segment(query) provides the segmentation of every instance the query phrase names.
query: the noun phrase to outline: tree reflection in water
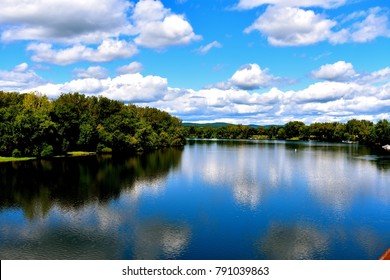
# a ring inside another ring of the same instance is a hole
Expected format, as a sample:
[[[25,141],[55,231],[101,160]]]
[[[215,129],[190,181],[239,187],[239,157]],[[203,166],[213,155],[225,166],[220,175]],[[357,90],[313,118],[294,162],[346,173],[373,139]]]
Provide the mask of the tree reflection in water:
[[[52,207],[77,208],[96,202],[104,204],[119,197],[122,191],[132,189],[136,183],[145,180],[152,180],[158,178],[164,178],[170,171],[179,165],[182,151],[177,149],[168,149],[131,157],[108,156],[106,155],[94,157],[62,158],[25,162],[17,162],[0,164],[0,208],[5,209],[11,207],[21,208],[29,219],[37,217],[45,217]]]

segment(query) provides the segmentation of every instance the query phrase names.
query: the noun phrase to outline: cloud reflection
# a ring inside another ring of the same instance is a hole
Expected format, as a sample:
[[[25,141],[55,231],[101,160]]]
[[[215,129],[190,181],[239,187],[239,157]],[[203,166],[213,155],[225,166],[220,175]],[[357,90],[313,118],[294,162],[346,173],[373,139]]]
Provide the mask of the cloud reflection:
[[[179,224],[177,225],[164,222],[160,220],[154,220],[152,221],[146,221],[141,224],[139,224],[135,231],[134,242],[134,259],[159,259],[163,258],[170,259],[176,259],[185,249],[189,243],[191,230],[187,224]]]
[[[272,224],[269,228],[264,239],[260,240],[256,245],[258,250],[264,255],[266,259],[286,260],[313,259],[324,258],[329,245],[328,237],[322,232],[311,225],[307,224],[288,225],[276,224]]]
[[[345,213],[359,197],[373,196],[386,203],[390,203],[390,189],[381,187],[386,185],[383,180],[388,179],[388,175],[382,173],[378,173],[376,168],[370,161],[358,159],[351,159],[346,152],[337,152],[336,147],[333,147],[334,151],[316,149],[314,153],[308,150],[306,154],[302,159],[302,168],[309,190],[320,203],[343,216]]]
[[[261,182],[261,172],[262,160],[261,156],[257,157],[253,155],[254,150],[238,146],[231,147],[225,146],[218,146],[219,152],[213,152],[213,149],[217,147],[216,143],[209,145],[199,146],[195,149],[188,150],[183,154],[182,163],[184,170],[189,178],[195,179],[197,177],[191,172],[200,172],[202,178],[210,186],[216,187],[222,186],[230,188],[237,204],[252,208],[256,208],[260,202],[264,192]],[[205,157],[203,153],[208,153]]]
[[[211,187],[226,187],[230,189],[236,203],[240,205],[254,209],[259,206],[264,197],[271,192],[271,189],[280,188],[290,188],[294,187],[294,178],[298,170],[294,158],[294,150],[289,150],[284,148],[285,144],[282,142],[265,144],[260,142],[221,142],[215,143],[210,142],[207,144],[197,145],[192,149],[187,149],[183,154],[182,162],[183,170],[191,180],[197,180],[197,174],[201,173],[201,178]]]

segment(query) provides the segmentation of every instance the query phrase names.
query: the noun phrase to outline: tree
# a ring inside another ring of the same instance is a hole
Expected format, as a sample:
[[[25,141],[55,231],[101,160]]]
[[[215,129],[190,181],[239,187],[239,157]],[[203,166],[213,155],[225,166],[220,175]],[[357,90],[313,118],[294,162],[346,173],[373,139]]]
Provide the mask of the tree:
[[[16,117],[13,125],[14,131],[13,138],[16,144],[16,148],[22,151],[22,155],[30,155],[38,157],[41,157],[41,153],[47,145],[55,145],[57,126],[51,119],[50,114],[53,108],[51,103],[46,96],[41,96],[35,93],[31,93],[24,95],[23,104],[21,110]]]
[[[303,122],[299,121],[293,121],[286,123],[284,127],[285,133],[285,135],[287,139],[298,138],[300,138],[304,131],[305,125]]]
[[[125,153],[171,146],[182,146],[185,142],[185,132],[179,119],[155,108],[141,108],[103,97],[90,97],[77,93],[62,94],[58,99],[52,101],[38,93],[22,94],[0,92],[0,155],[21,155],[41,157],[47,157],[57,154],[64,154],[70,150],[103,151],[109,151]]]
[[[365,120],[360,120],[352,119],[347,122],[345,128],[346,131],[345,134],[348,138],[347,140],[356,141],[365,144],[374,142],[373,133],[373,126],[374,126],[372,122]]]
[[[373,136],[375,140],[375,142],[381,145],[385,145],[390,144],[390,124],[388,121],[384,119],[385,120],[380,120],[374,127],[373,131],[374,135]]]

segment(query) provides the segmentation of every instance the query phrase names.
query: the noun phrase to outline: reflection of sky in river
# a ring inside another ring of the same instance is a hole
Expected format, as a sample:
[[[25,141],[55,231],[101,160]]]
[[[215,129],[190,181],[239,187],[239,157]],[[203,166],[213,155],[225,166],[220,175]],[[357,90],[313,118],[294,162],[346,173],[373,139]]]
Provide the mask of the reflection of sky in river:
[[[158,198],[164,185],[164,181],[160,177],[155,179],[138,180],[131,189],[124,191],[120,198],[105,205],[98,202],[90,203],[80,208],[69,208],[54,204],[47,216],[43,217],[39,215],[33,220],[26,223],[21,210],[13,210],[3,211],[0,216],[5,219],[0,220],[0,235],[1,239],[0,254],[0,259],[121,259],[156,259],[163,258],[172,259],[177,258],[188,245],[191,233],[189,226],[182,222],[171,222],[162,218],[141,221],[137,215],[138,201],[142,196]]]
[[[281,259],[342,258],[353,259],[360,255],[367,256],[364,258],[376,258],[378,253],[390,246],[390,171],[378,170],[376,162],[354,158],[359,151],[345,152],[345,146],[331,145],[318,146],[314,145],[297,145],[290,147],[282,143],[271,145],[238,145],[221,147],[216,144],[200,145],[185,151],[182,160],[183,169],[191,182],[204,181],[204,185],[210,188],[223,188],[229,192],[237,205],[252,210],[251,217],[244,216],[241,227],[251,223],[257,224],[249,228],[256,228],[263,242],[255,241],[256,250],[264,250],[256,257]]]
[[[72,207],[55,199],[48,212],[45,204],[35,203],[34,219],[27,219],[19,208],[3,208],[0,214],[0,258],[7,259],[171,259],[376,259],[390,244],[390,169],[377,166],[374,160],[360,155],[358,150],[345,151],[345,146],[321,146],[278,143],[243,145],[221,145],[216,143],[187,146],[181,155],[180,162],[175,169],[130,180],[126,179],[126,168],[120,172],[123,177],[120,195],[106,200],[88,199],[86,203]],[[105,173],[99,170],[99,181]]]
[[[372,196],[390,204],[390,190],[386,183],[390,178],[389,172],[378,172],[377,168],[370,161],[356,160],[351,160],[351,156],[343,152],[335,152],[331,150],[313,148],[309,146],[296,149],[284,149],[283,145],[275,145],[265,149],[258,145],[246,146],[239,146],[220,148],[216,143],[212,145],[196,146],[192,150],[184,152],[183,159],[184,170],[190,178],[196,177],[200,170],[202,178],[211,186],[221,186],[231,189],[237,203],[254,208],[260,203],[262,194],[276,188],[307,188],[320,203],[327,207],[332,208],[336,211],[345,211],[357,196],[366,195]]]

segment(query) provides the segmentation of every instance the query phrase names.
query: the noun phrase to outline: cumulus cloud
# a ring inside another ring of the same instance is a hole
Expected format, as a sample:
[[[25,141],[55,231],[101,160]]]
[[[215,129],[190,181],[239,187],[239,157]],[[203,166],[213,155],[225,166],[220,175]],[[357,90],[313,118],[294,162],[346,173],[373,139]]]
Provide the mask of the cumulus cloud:
[[[32,51],[32,60],[42,62],[48,62],[61,65],[66,65],[80,61],[104,62],[122,58],[129,58],[138,52],[136,45],[151,48],[160,49],[175,45],[185,45],[202,38],[195,34],[191,25],[183,15],[176,14],[164,7],[161,1],[147,0],[141,0],[134,4],[127,0],[109,0],[105,1],[95,0],[78,1],[74,0],[58,0],[54,1],[36,0],[18,2],[6,0],[1,3],[0,22],[2,26],[0,33],[1,40],[7,42],[21,40],[35,41],[28,45],[28,50]]]
[[[183,15],[179,15],[172,13],[170,9],[165,8],[160,1],[148,0],[141,0],[136,5],[132,17],[138,34],[134,41],[137,44],[144,47],[153,48],[163,48],[174,45],[183,45],[201,39],[201,37],[193,32],[193,29],[189,22],[185,19]]]
[[[45,83],[44,79],[39,76],[35,71],[31,69],[27,63],[22,63],[17,65],[10,71],[0,70],[0,89],[7,91],[19,91],[23,90],[27,88],[34,87]]]
[[[351,41],[356,42],[364,43],[365,42],[371,41],[378,37],[390,37],[390,32],[388,18],[388,13],[377,6],[376,8],[370,8],[367,17],[363,21],[355,23],[352,27],[350,33]]]
[[[63,92],[78,92],[90,95],[101,95],[109,98],[126,102],[140,103],[146,103],[158,100],[164,97],[164,95],[167,90],[167,79],[156,76],[143,76],[138,73],[134,74],[126,74],[117,76],[113,78],[108,77],[103,79],[89,77],[75,80],[61,84],[47,84],[36,87],[30,90],[38,91],[46,94],[52,97],[58,96]]]
[[[239,88],[247,90],[258,89],[256,88],[268,86],[271,81],[274,80],[273,75],[267,75],[268,69],[262,70],[259,65],[255,64],[249,64],[243,66],[238,70],[234,73],[230,80],[231,83]]]
[[[32,60],[36,62],[46,62],[61,65],[68,65],[80,61],[105,62],[120,58],[127,58],[132,56],[138,52],[137,46],[123,40],[118,40],[106,39],[96,49],[79,44],[63,49],[57,49],[53,48],[52,44],[42,43],[30,43],[26,50],[33,52]]]
[[[282,91],[276,87],[264,92],[254,92],[232,87],[224,89],[213,87],[197,91],[191,90],[169,88],[164,100],[157,101],[150,104],[167,111],[187,121],[194,121],[194,115],[197,121],[226,121],[236,123],[245,123],[282,124],[292,120],[299,120],[309,123],[320,121],[344,121],[354,118],[364,118],[374,121],[390,116],[388,113],[384,115],[390,108],[390,97],[389,93],[390,83],[389,69],[385,68],[365,75],[365,82],[361,74],[348,81],[333,81],[329,80],[312,84],[300,90],[294,90]],[[381,84],[373,83],[375,77],[380,77]]]
[[[353,83],[348,83],[329,81],[324,81],[326,82],[321,82],[310,85],[306,88],[300,91],[296,91],[291,97],[291,101],[301,104],[311,102],[317,102],[324,103],[335,100],[342,99],[350,99],[354,97],[356,92],[362,90],[361,86],[357,84]]]
[[[339,24],[340,30],[331,34],[330,33],[329,41],[334,44],[338,44],[350,42],[363,43],[369,42],[374,40],[379,37],[390,37],[390,32],[388,14],[388,10],[383,8],[378,7],[374,7],[366,11],[357,11],[345,16]]]
[[[333,81],[345,81],[350,79],[355,76],[356,76],[356,73],[354,69],[352,64],[344,61],[339,61],[333,64],[327,64],[320,67],[319,69],[312,72],[313,77],[318,78],[316,79],[321,79]]]
[[[210,43],[205,46],[201,46],[197,51],[199,51],[197,52],[203,55],[208,53],[212,48],[222,48],[222,44],[217,41],[214,41]]]
[[[91,67],[84,70],[79,70],[80,76],[76,79],[62,84],[51,84],[44,81],[26,64],[17,65],[10,71],[0,71],[0,85],[8,86],[7,90],[16,90],[24,92],[38,91],[52,98],[58,97],[62,92],[79,92],[84,94],[96,96],[100,95],[121,101],[134,103],[138,105],[155,107],[166,111],[186,121],[226,121],[234,123],[282,124],[292,120],[299,120],[309,123],[320,121],[344,121],[354,118],[363,118],[375,121],[385,118],[390,118],[390,68],[388,67],[369,73],[360,73],[354,70],[353,66],[346,62],[337,63],[325,65],[314,71],[319,78],[326,79],[298,90],[283,90],[273,87],[267,90],[254,90],[249,88],[268,82],[273,77],[254,64],[237,70],[236,83],[244,87],[232,86],[225,88],[212,87],[199,90],[169,87],[167,79],[159,76],[144,76],[139,73],[118,75],[114,77],[99,77],[98,73],[104,69]],[[339,74],[331,76],[327,70],[332,69]]]
[[[94,78],[99,79],[106,78],[107,76],[107,69],[104,68],[100,66],[91,66],[86,69],[81,69],[77,68],[73,70],[76,74],[77,78],[85,79],[86,78]]]
[[[137,62],[131,62],[130,64],[122,66],[116,69],[119,74],[131,74],[138,73],[143,69],[143,65],[141,63]]]
[[[329,38],[331,32],[331,28],[335,26],[336,22],[325,18],[321,15],[317,14],[313,11],[292,7],[272,6],[268,6],[265,12],[250,26],[243,31],[249,33],[256,30],[267,36],[269,44],[277,46],[285,46],[308,45],[323,41]]]
[[[375,71],[366,75],[362,75],[359,79],[359,82],[364,84],[368,84],[384,82],[389,82],[390,78],[390,67],[386,67],[386,68]],[[390,95],[390,90],[389,93]]]
[[[204,89],[198,91],[190,90],[177,90],[169,88],[169,92],[170,98],[152,103],[155,106],[187,120],[195,116],[199,120],[213,120],[221,118],[233,118],[239,115],[241,119],[249,116],[253,117],[259,114],[272,111],[274,108],[271,104],[262,101],[270,97],[263,97],[259,94],[252,94],[247,91],[233,88],[226,90],[218,89],[216,88]]]
[[[359,84],[371,84],[384,82],[388,82],[390,78],[390,66],[371,73],[360,73],[356,72],[352,64],[344,61],[339,61],[332,64],[327,64],[322,66],[318,69],[313,71],[311,75],[315,78],[331,81],[347,82],[350,81]]]
[[[268,6],[263,14],[259,16],[255,22],[244,30],[245,34],[257,31],[266,36],[269,43],[275,46],[296,46],[309,45],[324,41],[328,41],[332,44],[341,44],[351,42],[363,43],[371,41],[379,37],[390,37],[388,11],[379,7],[372,8],[367,11],[355,12],[345,16],[340,22],[325,17],[324,15],[315,13],[313,10],[305,10],[297,7],[279,6]]]
[[[240,67],[232,76],[228,81],[216,83],[214,84],[205,86],[205,89],[210,89],[214,88],[224,90],[234,89],[251,90],[279,85],[291,84],[295,81],[275,76],[268,74],[269,69],[262,69],[258,64],[254,63],[252,64],[247,64]]]
[[[312,7],[333,8],[338,7],[345,4],[347,0],[313,0],[309,1],[305,0],[239,0],[239,2],[236,6],[236,9],[250,9],[255,8],[259,6],[267,4],[271,4],[280,6],[301,7]]]
[[[2,6],[0,10],[0,23],[4,23],[6,27],[1,34],[1,39],[5,41],[24,40],[55,41],[63,42],[90,43],[98,43],[102,38],[104,39],[121,34],[131,34],[132,28],[127,19],[127,13],[131,6],[129,2],[125,0],[109,0],[105,1],[95,0],[87,0],[83,1],[73,0],[62,0],[50,1],[42,0],[18,1],[6,0],[1,2]]]

